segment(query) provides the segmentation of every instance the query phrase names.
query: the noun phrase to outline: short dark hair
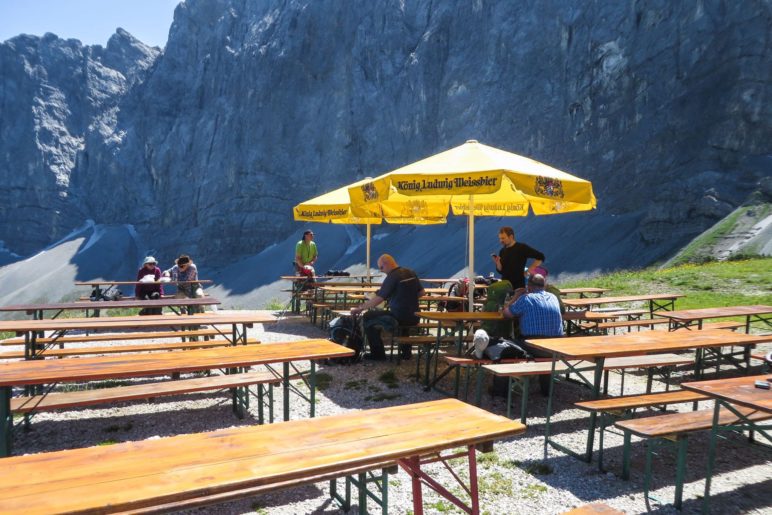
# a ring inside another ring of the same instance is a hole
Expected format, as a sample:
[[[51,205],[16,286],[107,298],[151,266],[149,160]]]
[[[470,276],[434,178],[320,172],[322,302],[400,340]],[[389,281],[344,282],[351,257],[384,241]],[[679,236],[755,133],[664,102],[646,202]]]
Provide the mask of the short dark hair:
[[[309,235],[313,235],[313,231],[309,230],[305,230],[303,234],[303,238],[305,241],[306,236]]]
[[[190,263],[191,262],[191,258],[187,255],[183,254],[184,255],[181,255],[177,258],[176,263],[178,266]]]
[[[506,226],[504,226],[499,229],[499,233],[503,233],[509,236],[514,236],[514,231],[512,227]]]

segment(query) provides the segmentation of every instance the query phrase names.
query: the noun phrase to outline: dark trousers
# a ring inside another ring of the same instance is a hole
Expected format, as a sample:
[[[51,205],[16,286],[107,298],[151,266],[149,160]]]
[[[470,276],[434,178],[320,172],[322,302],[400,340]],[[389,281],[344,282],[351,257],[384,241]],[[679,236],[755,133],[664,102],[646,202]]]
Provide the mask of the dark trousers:
[[[381,330],[386,329],[397,335],[400,327],[404,327],[416,324],[408,324],[401,322],[388,311],[370,309],[362,316],[362,321],[372,357],[376,359],[381,359],[385,358],[385,352],[383,342],[381,336]],[[411,353],[411,345],[402,343],[399,347],[400,356],[404,358],[409,358]]]

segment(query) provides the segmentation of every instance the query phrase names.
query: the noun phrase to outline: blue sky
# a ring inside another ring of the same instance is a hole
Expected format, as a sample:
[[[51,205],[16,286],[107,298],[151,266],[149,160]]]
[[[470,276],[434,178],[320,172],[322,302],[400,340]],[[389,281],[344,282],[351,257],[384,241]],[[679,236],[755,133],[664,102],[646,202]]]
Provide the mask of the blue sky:
[[[75,38],[88,45],[100,44],[104,46],[117,27],[122,27],[142,42],[154,46],[165,46],[172,21],[174,9],[182,0],[0,0],[0,41],[4,41],[22,33],[41,36],[48,31],[66,39]]]

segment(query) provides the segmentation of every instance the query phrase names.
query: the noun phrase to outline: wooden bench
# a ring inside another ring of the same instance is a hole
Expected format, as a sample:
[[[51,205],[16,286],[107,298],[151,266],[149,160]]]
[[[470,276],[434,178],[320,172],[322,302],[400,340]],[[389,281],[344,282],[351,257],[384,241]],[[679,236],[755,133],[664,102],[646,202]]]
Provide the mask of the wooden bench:
[[[209,348],[229,346],[233,344],[227,340],[208,340],[199,342],[183,342],[148,344],[106,346],[98,347],[72,348],[62,349],[54,348],[42,350],[38,355],[44,357],[68,357],[101,354],[108,354],[134,352],[146,352]],[[0,353],[0,360],[7,359],[21,359],[25,358],[24,350]],[[261,342],[254,338],[247,338],[246,344],[251,345],[258,344]]]
[[[599,432],[599,441],[598,464],[599,470],[603,472],[604,440],[605,432],[610,423],[621,418],[628,418],[636,409],[692,402],[693,403],[707,399],[705,395],[685,390],[675,390],[662,392],[607,398],[590,401],[586,401],[575,403],[577,407],[586,411],[600,413]]]
[[[631,439],[632,434],[649,440],[646,450],[646,459],[644,483],[644,495],[648,498],[651,469],[651,455],[658,446],[670,441],[674,442],[677,448],[674,507],[680,510],[682,506],[683,483],[686,471],[687,443],[689,434],[699,431],[710,430],[712,426],[714,410],[710,409],[683,413],[677,413],[615,422],[615,426],[624,431],[623,464],[622,479],[629,479]],[[755,422],[772,419],[772,414],[738,406],[734,408],[749,420]],[[719,426],[730,426],[741,422],[737,415],[722,407],[719,413]]]
[[[483,365],[480,370],[488,370],[495,375],[509,378],[507,405],[507,416],[512,418],[512,396],[515,386],[519,387],[521,398],[520,420],[524,423],[527,417],[527,410],[529,390],[529,380],[531,376],[549,375],[552,371],[553,363],[549,360],[544,361],[508,364]],[[674,366],[693,363],[693,359],[673,354],[655,354],[657,355],[620,357],[606,359],[603,367],[605,376],[603,390],[608,393],[608,373],[613,370],[618,370],[622,372],[629,369],[647,369],[648,376],[647,385],[647,392],[650,391],[654,369],[661,367],[669,368]],[[595,365],[592,361],[569,360],[571,367],[561,361],[555,363],[555,372],[558,374],[575,372],[580,373],[586,371],[594,370]],[[624,380],[620,388],[624,390]]]
[[[745,327],[745,324],[741,322],[728,321],[726,322],[722,322],[704,323],[701,328],[701,330],[714,330],[718,329],[729,330],[733,330]],[[680,327],[675,330],[680,331],[696,330],[696,327]]]
[[[68,343],[79,343],[98,342],[119,340],[156,339],[179,338],[202,337],[206,338],[220,335],[221,333],[214,329],[201,329],[197,330],[171,331],[141,332],[109,333],[100,333],[84,335],[62,336],[57,338],[51,337],[37,337],[36,342],[40,344],[46,344],[57,343],[61,344]],[[0,345],[24,345],[25,341],[23,337],[14,337],[0,341]]]
[[[10,408],[13,413],[24,414],[68,408],[82,407],[101,404],[152,398],[211,390],[217,390],[259,385],[279,385],[282,381],[282,377],[269,372],[248,372],[236,374],[214,375],[205,377],[123,386],[27,396],[15,397],[11,399]],[[273,422],[273,399],[272,390],[268,389],[269,422]],[[258,394],[260,404],[258,423],[263,424],[263,392],[261,388]],[[234,409],[240,419],[244,417],[245,412]],[[297,373],[292,379],[300,377]]]
[[[202,433],[6,458],[0,471],[0,504],[5,514],[72,512],[125,512],[151,509],[274,485],[292,485],[311,478],[356,470],[376,469],[386,462],[395,462],[410,475],[412,485],[414,514],[423,512],[422,485],[426,480],[440,485],[423,467],[429,462],[443,461],[448,467],[458,467],[462,455],[468,464],[469,486],[463,485],[471,500],[467,504],[446,488],[439,488],[439,494],[468,512],[479,512],[476,453],[478,448],[489,450],[493,441],[522,434],[526,426],[453,399],[435,401],[353,412],[309,420],[298,420],[272,425],[244,426]],[[461,446],[464,451],[440,456]],[[381,505],[386,512],[387,502],[385,491]],[[431,459],[420,459],[430,453],[436,456]],[[367,506],[360,506],[361,512],[367,512]],[[365,501],[369,492],[359,497]]]

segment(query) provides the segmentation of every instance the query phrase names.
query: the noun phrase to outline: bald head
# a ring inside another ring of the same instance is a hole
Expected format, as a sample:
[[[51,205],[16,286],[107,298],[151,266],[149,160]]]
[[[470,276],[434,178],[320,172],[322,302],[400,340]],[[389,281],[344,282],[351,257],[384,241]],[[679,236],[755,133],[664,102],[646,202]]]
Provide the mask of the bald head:
[[[528,286],[535,290],[540,290],[545,288],[546,281],[543,275],[537,273],[530,276],[528,282]]]
[[[378,260],[378,265],[379,269],[388,274],[390,272],[394,269],[398,267],[398,264],[392,256],[388,254],[383,254]]]

